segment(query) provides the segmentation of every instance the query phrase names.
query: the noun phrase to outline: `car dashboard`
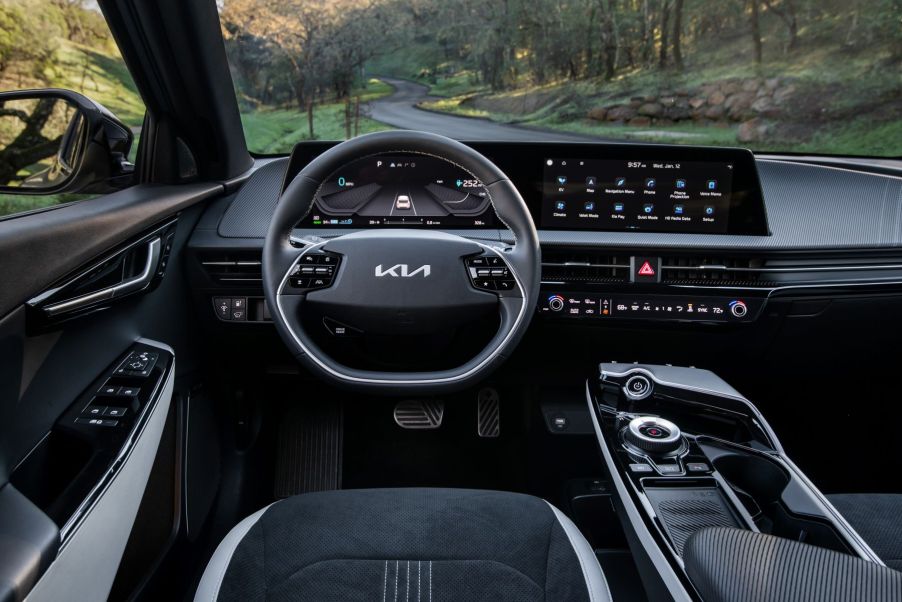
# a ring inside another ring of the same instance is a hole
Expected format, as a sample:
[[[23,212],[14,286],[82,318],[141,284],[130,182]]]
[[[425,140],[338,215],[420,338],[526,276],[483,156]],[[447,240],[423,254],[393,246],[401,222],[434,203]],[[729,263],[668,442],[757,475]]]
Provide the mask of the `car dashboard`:
[[[785,160],[756,159],[750,152],[736,149],[627,144],[524,144],[483,142],[470,144],[497,164],[516,185],[534,218],[542,248],[542,291],[536,313],[551,319],[579,320],[581,325],[623,321],[722,324],[753,323],[779,298],[855,296],[892,291],[902,283],[902,217],[899,212],[902,179],[894,176]],[[496,217],[483,184],[443,158],[400,152],[390,152],[360,159],[328,177],[293,235],[326,239],[364,228],[438,228],[485,242],[513,243],[512,235]],[[233,194],[210,207],[191,239],[198,295],[207,316],[219,322],[266,322],[268,317],[260,288],[260,248],[279,194],[301,169],[334,143],[301,142],[289,158],[259,159],[255,171]],[[231,299],[242,299],[234,311]]]

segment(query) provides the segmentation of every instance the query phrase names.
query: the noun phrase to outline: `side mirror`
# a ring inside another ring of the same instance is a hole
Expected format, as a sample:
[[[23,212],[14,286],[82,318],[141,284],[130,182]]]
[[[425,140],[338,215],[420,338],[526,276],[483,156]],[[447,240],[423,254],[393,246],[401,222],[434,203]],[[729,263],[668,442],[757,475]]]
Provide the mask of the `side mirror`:
[[[101,105],[82,95],[68,90],[44,89],[6,92],[0,92],[0,193],[26,194],[87,193],[102,193],[124,187],[131,183],[134,167],[127,159],[134,137],[130,129]]]

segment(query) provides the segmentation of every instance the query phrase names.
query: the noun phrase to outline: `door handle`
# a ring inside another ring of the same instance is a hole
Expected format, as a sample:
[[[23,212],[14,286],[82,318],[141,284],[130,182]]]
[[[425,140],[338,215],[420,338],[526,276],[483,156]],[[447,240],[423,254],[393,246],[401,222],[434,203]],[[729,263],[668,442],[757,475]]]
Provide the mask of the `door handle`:
[[[149,286],[154,277],[161,253],[161,239],[157,237],[147,242],[147,260],[140,274],[109,287],[105,288],[44,307],[44,312],[50,317],[77,310],[101,301],[108,300],[145,289]]]

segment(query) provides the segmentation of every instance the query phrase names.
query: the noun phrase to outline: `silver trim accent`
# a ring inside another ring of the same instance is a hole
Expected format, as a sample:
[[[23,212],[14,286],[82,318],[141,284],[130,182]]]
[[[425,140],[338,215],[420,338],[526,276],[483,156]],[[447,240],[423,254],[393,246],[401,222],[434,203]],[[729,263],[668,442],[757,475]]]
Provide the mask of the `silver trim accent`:
[[[611,602],[612,596],[606,578],[593,549],[573,522],[557,508],[546,500],[542,500],[549,506],[558,522],[564,531],[578,560],[588,592],[589,602]]]
[[[866,559],[885,567],[884,563],[865,541],[836,509],[823,494],[794,463],[787,455],[781,453],[780,458],[789,470],[794,473],[807,488],[829,517],[846,531],[847,536],[853,545],[857,547],[860,554],[867,557]]]
[[[108,300],[131,293],[140,291],[148,287],[153,279],[161,253],[161,239],[157,237],[147,243],[148,255],[145,265],[141,273],[133,278],[123,281],[116,285],[43,307],[44,312],[51,317],[67,312],[80,309],[102,300]]]
[[[203,573],[194,597],[194,602],[213,602],[218,599],[219,591],[224,577],[233,555],[238,546],[247,534],[271,506],[279,502],[274,502],[245,518],[232,528],[218,546],[209,561]]]
[[[292,262],[282,279],[276,293],[276,306],[283,323],[294,340],[306,355],[324,371],[341,380],[358,383],[375,384],[412,384],[417,385],[455,382],[467,378],[472,374],[480,370],[494,360],[522,321],[526,310],[528,297],[516,270],[509,262],[505,261],[521,293],[521,303],[519,312],[513,324],[503,339],[489,355],[480,363],[463,373],[448,377],[435,379],[399,379],[395,380],[363,378],[350,375],[333,369],[310,351],[297,336],[286,317],[281,301],[282,294],[291,273],[302,257],[306,254],[324,245],[330,241],[323,241],[304,247],[300,252],[296,259]],[[504,256],[498,249],[474,240],[466,239],[480,246],[486,251],[494,253],[504,260]]]

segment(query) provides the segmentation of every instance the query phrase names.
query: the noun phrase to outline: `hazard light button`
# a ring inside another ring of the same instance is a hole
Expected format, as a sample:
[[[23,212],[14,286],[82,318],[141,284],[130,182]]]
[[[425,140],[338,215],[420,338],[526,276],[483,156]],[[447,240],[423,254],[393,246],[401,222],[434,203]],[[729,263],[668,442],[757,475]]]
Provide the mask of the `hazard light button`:
[[[633,282],[640,283],[659,283],[661,280],[661,257],[643,257],[635,256],[631,258],[631,273]]]

